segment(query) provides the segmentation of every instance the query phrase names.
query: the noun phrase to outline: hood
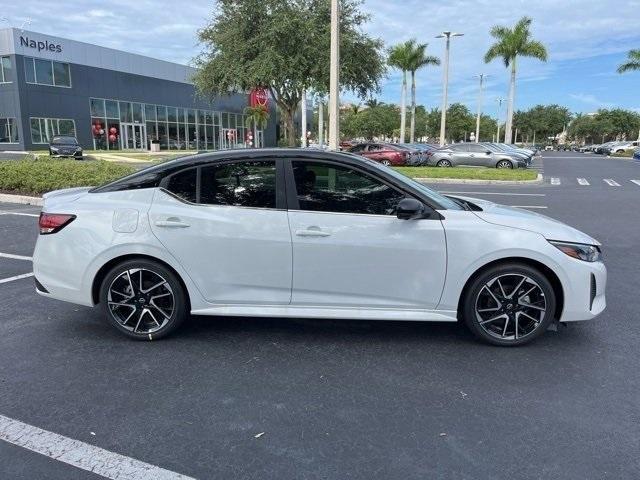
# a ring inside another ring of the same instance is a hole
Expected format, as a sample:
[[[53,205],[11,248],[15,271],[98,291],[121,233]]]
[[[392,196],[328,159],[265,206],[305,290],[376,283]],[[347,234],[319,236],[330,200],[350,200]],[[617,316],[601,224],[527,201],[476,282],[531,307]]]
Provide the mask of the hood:
[[[42,196],[45,207],[49,207],[63,203],[73,202],[87,193],[92,187],[76,187],[58,190],[57,190],[46,193]]]
[[[577,243],[595,245],[601,245],[598,241],[590,236],[578,230],[559,221],[543,215],[520,208],[510,207],[475,198],[460,196],[455,197],[478,206],[481,210],[472,212],[477,216],[488,223],[531,231],[542,235],[548,240],[554,240]]]

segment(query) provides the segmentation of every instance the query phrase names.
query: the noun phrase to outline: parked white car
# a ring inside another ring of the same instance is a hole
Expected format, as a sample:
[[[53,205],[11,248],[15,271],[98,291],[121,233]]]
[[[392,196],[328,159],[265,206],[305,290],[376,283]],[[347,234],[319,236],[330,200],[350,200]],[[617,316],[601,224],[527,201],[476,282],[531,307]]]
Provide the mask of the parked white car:
[[[131,338],[153,340],[173,332],[189,315],[210,315],[438,321],[464,321],[478,338],[497,345],[520,345],[541,335],[553,321],[568,322],[590,319],[605,310],[606,269],[600,258],[600,244],[590,236],[557,221],[526,211],[472,198],[444,196],[390,169],[360,156],[305,149],[259,149],[200,154],[160,164],[101,187],[60,190],[46,195],[39,224],[40,231],[33,259],[36,288],[41,295],[88,306],[100,305],[113,326]]]

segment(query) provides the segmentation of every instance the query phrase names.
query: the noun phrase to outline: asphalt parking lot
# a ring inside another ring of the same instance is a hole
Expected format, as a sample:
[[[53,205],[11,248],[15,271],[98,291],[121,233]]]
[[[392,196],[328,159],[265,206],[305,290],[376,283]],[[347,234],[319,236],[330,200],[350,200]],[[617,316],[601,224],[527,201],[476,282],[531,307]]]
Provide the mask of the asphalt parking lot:
[[[637,293],[640,261],[640,163],[585,154],[548,152],[536,166],[545,176],[544,184],[512,186],[436,185],[440,191],[455,192],[529,209],[562,220],[598,238],[604,245],[604,258],[609,271],[608,308],[599,319],[547,333],[533,345],[509,350],[480,344],[460,325],[449,324],[194,317],[176,335],[159,342],[140,343],[128,340],[106,324],[98,311],[36,296],[32,283],[30,258],[35,243],[38,208],[0,203],[0,418],[12,419],[167,470],[166,478],[179,478],[170,472],[203,479],[627,479],[640,478],[640,300]],[[0,441],[0,479],[78,479],[102,477],[15,445]],[[133,478],[114,471],[112,478]]]

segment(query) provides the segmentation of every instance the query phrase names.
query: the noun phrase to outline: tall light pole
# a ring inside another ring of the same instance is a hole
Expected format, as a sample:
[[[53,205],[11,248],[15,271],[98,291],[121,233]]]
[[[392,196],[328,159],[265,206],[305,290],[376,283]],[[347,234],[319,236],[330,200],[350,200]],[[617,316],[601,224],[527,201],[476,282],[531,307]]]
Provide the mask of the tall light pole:
[[[444,145],[445,141],[446,125],[446,114],[448,102],[448,87],[449,65],[450,43],[451,38],[465,35],[461,33],[454,33],[450,31],[445,31],[434,38],[446,38],[445,57],[443,69],[444,70],[443,83],[443,95],[441,119],[440,138],[440,146]]]
[[[500,122],[501,108],[503,101],[504,103],[504,98],[497,98],[496,100],[498,104],[497,111],[497,128],[496,143],[499,143],[500,133]]]
[[[479,93],[477,110],[476,129],[475,135],[476,139],[475,140],[477,144],[479,142],[480,124],[482,107],[483,93],[483,87],[484,79],[489,76],[486,74],[480,74],[475,77],[479,78]]]
[[[330,31],[331,35],[330,50],[330,94],[329,103],[329,137],[328,141],[330,150],[338,150],[339,142],[339,32],[339,4],[338,0],[331,0],[331,26]]]
[[[301,144],[302,148],[307,148],[307,103],[306,90],[303,88],[301,96],[301,122],[302,126],[301,131],[302,131],[301,138]]]
[[[324,121],[323,102],[323,98],[319,96],[318,99],[318,143],[320,148],[323,149],[324,145]]]

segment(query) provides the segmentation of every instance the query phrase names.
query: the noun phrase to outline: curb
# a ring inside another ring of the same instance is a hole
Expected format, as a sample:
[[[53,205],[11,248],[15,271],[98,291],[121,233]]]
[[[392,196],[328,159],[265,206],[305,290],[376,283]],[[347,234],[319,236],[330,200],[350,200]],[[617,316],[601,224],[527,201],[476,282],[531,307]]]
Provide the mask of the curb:
[[[38,206],[42,206],[43,202],[43,198],[30,196],[7,194],[0,194],[0,202],[9,203]]]
[[[426,184],[440,183],[447,184],[462,184],[485,185],[535,185],[543,183],[544,179],[543,174],[538,174],[536,179],[532,180],[492,180],[470,179],[460,179],[438,178],[413,178],[418,182]]]

